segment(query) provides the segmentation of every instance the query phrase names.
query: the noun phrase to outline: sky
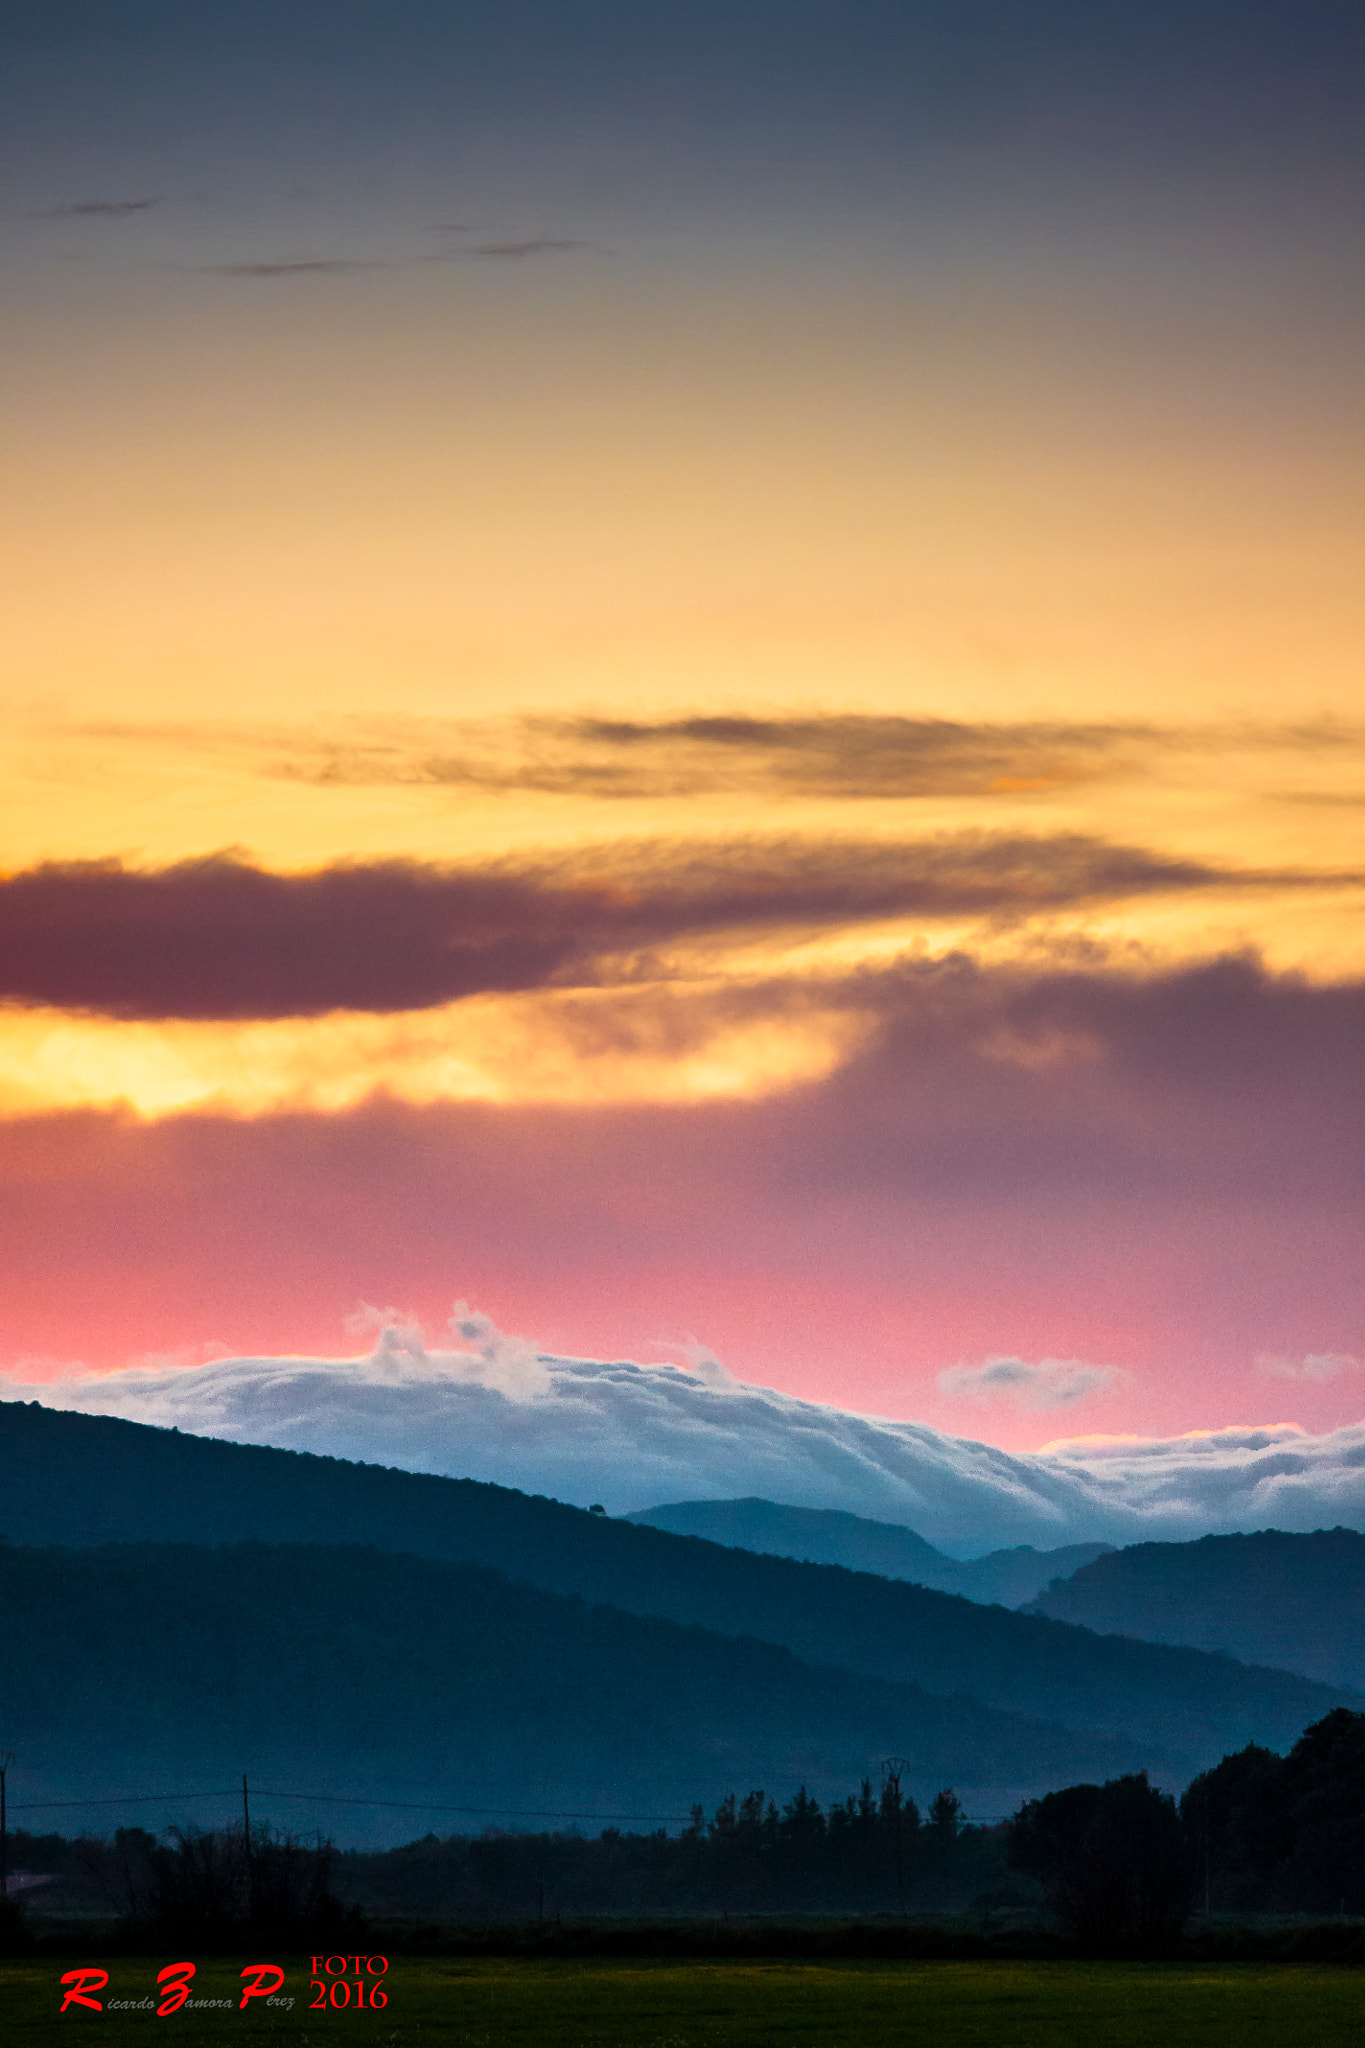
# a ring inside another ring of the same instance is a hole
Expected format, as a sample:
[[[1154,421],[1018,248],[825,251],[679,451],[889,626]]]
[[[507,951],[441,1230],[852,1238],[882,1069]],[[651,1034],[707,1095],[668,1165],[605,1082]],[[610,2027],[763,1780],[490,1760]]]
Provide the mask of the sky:
[[[1023,1453],[1273,1427],[1341,1448],[1365,1401],[1360,1115],[1365,1084],[1365,686],[1361,685],[1361,26],[1345,4],[900,0],[288,0],[4,0],[0,252],[6,344],[0,801],[0,1372],[57,1400],[110,1400],[247,1361],[264,1391],[283,1360],[385,1359],[383,1329],[442,1331],[458,1299],[540,1358],[636,1362],[655,1387],[677,1374]],[[554,1388],[528,1368],[488,1475],[610,1491],[603,1469],[536,1463],[517,1417]],[[754,1486],[706,1459],[656,1472],[660,1488]],[[631,1508],[630,1427],[612,1469]]]

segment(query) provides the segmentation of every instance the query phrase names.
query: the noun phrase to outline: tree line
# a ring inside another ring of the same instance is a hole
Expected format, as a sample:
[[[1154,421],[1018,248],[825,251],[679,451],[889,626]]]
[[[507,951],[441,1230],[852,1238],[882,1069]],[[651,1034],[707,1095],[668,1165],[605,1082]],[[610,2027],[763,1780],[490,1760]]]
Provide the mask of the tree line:
[[[203,1941],[252,1931],[298,1942],[362,1927],[365,1916],[458,1923],[600,1916],[925,1915],[995,1907],[1031,1911],[1083,1947],[1157,1948],[1177,1937],[1193,1913],[1365,1914],[1365,1715],[1339,1708],[1308,1728],[1286,1756],[1250,1744],[1194,1779],[1178,1803],[1137,1771],[1099,1784],[1076,1784],[1024,1803],[1008,1823],[970,1825],[952,1791],[940,1791],[923,1813],[902,1786],[899,1766],[824,1809],[803,1787],[781,1806],[761,1790],[724,1797],[709,1816],[699,1805],[682,1831],[523,1834],[491,1828],[476,1836],[427,1837],[392,1851],[339,1851],[329,1842],[304,1843],[271,1829],[116,1833],[112,1841],[11,1835],[10,1868],[52,1872],[134,1928]],[[19,1900],[9,1900],[10,1936],[20,1928]]]
[[[1072,1937],[1087,1942],[1157,1944],[1177,1934],[1193,1912],[1365,1914],[1365,1715],[1337,1708],[1307,1729],[1285,1757],[1252,1743],[1194,1779],[1179,1802],[1151,1787],[1144,1772],[1095,1785],[1075,1785],[1026,1804],[1009,1825],[1009,1861],[1039,1884],[1053,1919]]]
[[[892,1771],[877,1789],[865,1778],[857,1792],[824,1808],[803,1787],[781,1807],[761,1790],[725,1797],[710,1816],[698,1805],[681,1833],[633,1834],[609,1827],[594,1839],[567,1833],[528,1835],[489,1829],[477,1837],[427,1838],[393,1851],[342,1856],[344,1890],[366,1910],[445,1918],[541,1918],[555,1914],[892,1914],[954,1911],[1007,1879],[1000,1829],[967,1825],[954,1792],[941,1790],[923,1814]]]

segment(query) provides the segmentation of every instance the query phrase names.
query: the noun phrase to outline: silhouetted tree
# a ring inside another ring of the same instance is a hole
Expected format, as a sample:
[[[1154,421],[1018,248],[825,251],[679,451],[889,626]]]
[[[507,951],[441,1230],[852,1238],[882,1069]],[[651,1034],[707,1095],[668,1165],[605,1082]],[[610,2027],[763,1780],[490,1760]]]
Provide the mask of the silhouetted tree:
[[[7,1895],[0,1899],[0,1956],[9,1957],[28,1953],[33,1943],[21,1896]]]
[[[210,1939],[251,1930],[280,1940],[340,1929],[345,1915],[332,1890],[337,1858],[333,1844],[320,1838],[312,1844],[272,1829],[252,1827],[248,1870],[247,1844],[242,1828],[214,1831],[171,1829],[165,1842],[141,1829],[119,1829],[112,1844],[91,1840],[78,1845],[79,1861],[111,1906],[131,1923],[154,1927],[175,1940]]]
[[[1337,1708],[1305,1730],[1286,1758],[1251,1744],[1193,1780],[1181,1803],[1182,1818],[1208,1902],[1213,1909],[1328,1912],[1365,1910],[1365,1714]]]
[[[927,1828],[935,1839],[945,1842],[955,1841],[961,1820],[961,1802],[951,1789],[940,1790],[931,1803],[926,1819]]]
[[[1010,1863],[1042,1882],[1051,1908],[1065,1931],[1089,1946],[1149,1948],[1177,1934],[1190,1913],[1194,1894],[1192,1863],[1174,1800],[1151,1786],[1144,1771],[1096,1785],[1076,1785],[1023,1805],[1010,1827]]]
[[[1287,1888],[1295,1904],[1311,1912],[1360,1911],[1365,1908],[1365,1715],[1338,1708],[1305,1730],[1283,1763],[1283,1780],[1292,1828],[1292,1849],[1287,1872]]]
[[[1253,1744],[1223,1758],[1216,1767],[1195,1777],[1180,1801],[1180,1812],[1196,1874],[1198,1895],[1206,1910],[1249,1910],[1284,1903],[1285,1869],[1292,1851],[1293,1831],[1284,1773],[1284,1759],[1268,1749]]]

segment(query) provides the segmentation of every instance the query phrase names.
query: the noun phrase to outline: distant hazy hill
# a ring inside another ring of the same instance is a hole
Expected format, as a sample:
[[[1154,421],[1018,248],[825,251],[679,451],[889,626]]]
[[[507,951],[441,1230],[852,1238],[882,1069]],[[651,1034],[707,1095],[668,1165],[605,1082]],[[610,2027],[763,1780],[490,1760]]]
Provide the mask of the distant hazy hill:
[[[682,1535],[698,1536],[723,1545],[877,1574],[961,1595],[979,1603],[1020,1607],[1052,1582],[1112,1549],[1103,1543],[1073,1545],[1044,1551],[1023,1545],[962,1562],[948,1557],[909,1528],[837,1511],[790,1506],[753,1498],[672,1503],[634,1512],[623,1519]]]
[[[1360,1701],[1285,1672],[1255,1670],[1198,1651],[1132,1642],[879,1577],[738,1550],[608,1518],[500,1487],[188,1436],[116,1419],[49,1411],[36,1404],[0,1403],[0,1498],[7,1533],[18,1542],[84,1544],[123,1541],[353,1543],[487,1565],[544,1590],[780,1645],[812,1664],[831,1665],[1080,1729],[1128,1735],[1167,1777],[1190,1773],[1251,1740],[1282,1749],[1332,1706]]]
[[[942,1785],[1045,1786],[1079,1770],[1110,1773],[1134,1764],[1137,1746],[1120,1738],[1093,1737],[847,1671],[813,1668],[779,1647],[601,1607],[517,1584],[485,1568],[352,1547],[115,1545],[86,1550],[25,1548],[0,1547],[0,1727],[17,1758],[10,1799],[231,1787],[245,1768],[259,1788],[440,1800],[466,1805],[676,1814],[756,1785],[788,1798],[802,1782],[822,1797],[854,1788],[889,1752],[909,1756],[921,1800]],[[409,1837],[427,1824],[419,1813],[396,1824]]]
[[[1165,1643],[1181,1643],[1299,1671],[1328,1683],[1365,1687],[1365,1535],[1342,1527],[1303,1534],[1273,1531],[1207,1537],[1190,1543],[1146,1543],[1105,1555],[1042,1593],[1027,1611],[1109,1632]]]

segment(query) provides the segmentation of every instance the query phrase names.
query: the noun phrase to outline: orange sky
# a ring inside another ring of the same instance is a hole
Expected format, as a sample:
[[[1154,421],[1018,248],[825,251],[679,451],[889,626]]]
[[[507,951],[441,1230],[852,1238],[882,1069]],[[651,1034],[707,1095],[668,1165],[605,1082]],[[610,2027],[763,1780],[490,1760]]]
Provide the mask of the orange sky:
[[[1025,120],[952,114],[919,158],[870,112],[857,54],[842,48],[819,119],[799,53],[759,113],[621,126],[570,95],[441,128],[418,64],[333,49],[326,60],[362,109],[353,133],[288,37],[279,90],[295,112],[256,150],[255,79],[186,30],[167,45],[163,85],[114,38],[102,96],[75,48],[26,51],[8,251],[12,407],[1,483],[6,529],[0,888],[45,864],[104,862],[149,876],[212,856],[277,877],[394,862],[541,891],[687,899],[546,973],[416,1001],[355,993],[235,1015],[161,999],[114,1001],[63,968],[14,965],[0,1012],[0,1117],[19,1130],[93,1111],[128,1132],[167,1121],[347,1118],[370,1103],[592,1117],[836,1098],[892,1029],[868,987],[954,961],[988,978],[1088,974],[1141,995],[1234,956],[1334,998],[1364,976],[1359,361],[1339,188],[1287,128],[1226,144],[1178,122],[1144,155],[1150,109],[1112,73],[1123,121],[1064,119],[1023,53]],[[1016,1274],[1019,1317],[896,1310],[876,1368],[754,1349],[756,1366],[811,1391],[917,1411],[931,1372],[980,1345],[1087,1344],[1085,1316],[1040,1313]],[[1187,1338],[1216,1414],[1182,1395],[1178,1302],[1147,1335],[1094,1333],[1163,1387],[1141,1412],[1214,1425],[1259,1399],[1253,1335]],[[639,1322],[566,1318],[495,1260],[485,1277],[583,1349],[704,1323],[686,1289],[707,1285],[681,1235],[676,1283],[642,1286]],[[990,1060],[1091,1086],[1113,1051],[1097,1026],[992,1024]],[[127,1320],[46,1327],[39,1250],[4,1350],[118,1360]],[[361,1290],[342,1262],[322,1280],[309,1253],[298,1313],[250,1319],[253,1342],[314,1343]],[[1359,1300],[1333,1277],[1324,1334],[1283,1315],[1265,1345],[1354,1347]],[[214,1300],[155,1319],[155,1343],[236,1342]],[[405,1274],[420,1295],[479,1291],[480,1273]],[[772,1253],[753,1251],[719,1291],[764,1293]],[[445,48],[441,23],[416,7],[411,50]],[[641,107],[666,91],[639,45]],[[1249,58],[1228,92],[1263,107]],[[1061,1232],[1052,1298],[1076,1288]]]

